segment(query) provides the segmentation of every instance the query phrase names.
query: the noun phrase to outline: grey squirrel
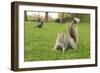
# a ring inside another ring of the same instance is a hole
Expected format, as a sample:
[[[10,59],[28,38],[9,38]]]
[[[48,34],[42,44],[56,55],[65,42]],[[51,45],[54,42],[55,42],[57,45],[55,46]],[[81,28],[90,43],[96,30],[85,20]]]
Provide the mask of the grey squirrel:
[[[80,23],[80,19],[76,18],[75,17],[69,25],[71,26],[68,27],[68,31],[69,35],[68,37],[62,32],[58,32],[57,35],[55,46],[54,45],[54,50],[55,50],[59,47],[63,48],[62,49],[63,54],[64,52],[68,47],[69,45],[73,48],[76,49],[77,47],[77,37],[78,39],[77,34],[77,29],[76,25],[79,21]]]

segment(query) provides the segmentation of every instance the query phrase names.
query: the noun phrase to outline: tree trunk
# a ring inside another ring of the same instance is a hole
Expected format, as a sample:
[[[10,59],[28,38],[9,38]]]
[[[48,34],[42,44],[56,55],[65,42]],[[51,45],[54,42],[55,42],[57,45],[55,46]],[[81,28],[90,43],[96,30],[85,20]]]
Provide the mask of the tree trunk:
[[[24,11],[24,20],[27,21],[27,13],[28,12]]]
[[[60,18],[60,23],[62,24],[63,23],[64,13],[61,13]]]
[[[45,12],[45,22],[49,21],[48,20],[48,12]]]

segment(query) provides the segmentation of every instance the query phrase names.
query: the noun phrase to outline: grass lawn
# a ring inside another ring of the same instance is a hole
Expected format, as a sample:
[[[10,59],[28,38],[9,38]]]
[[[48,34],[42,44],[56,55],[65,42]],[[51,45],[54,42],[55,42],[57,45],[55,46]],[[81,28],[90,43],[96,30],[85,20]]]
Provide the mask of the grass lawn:
[[[65,60],[69,59],[67,60],[72,59],[83,59],[90,58],[90,27],[89,23],[82,23],[82,22],[78,24],[78,37],[79,35],[78,44],[78,48],[74,50],[75,49],[69,49],[64,52],[66,53],[62,53],[62,51],[53,51],[54,46],[55,44],[56,36],[57,32],[66,32],[65,29],[66,31],[66,26],[65,24],[53,23],[53,22],[51,23],[47,22],[49,23],[44,23],[44,26],[42,28],[38,28],[36,27],[36,23],[34,22],[25,22],[24,29],[24,45],[25,49],[24,50],[24,60],[27,61],[37,61],[52,60],[62,60],[67,59]]]

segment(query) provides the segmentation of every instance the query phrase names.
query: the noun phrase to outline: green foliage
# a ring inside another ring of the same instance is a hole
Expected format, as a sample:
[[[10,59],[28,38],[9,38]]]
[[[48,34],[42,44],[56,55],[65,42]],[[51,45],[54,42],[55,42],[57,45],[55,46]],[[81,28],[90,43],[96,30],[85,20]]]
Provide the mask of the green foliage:
[[[90,14],[85,14],[79,13],[81,14],[77,13],[69,13],[67,14],[71,16],[67,17],[68,20],[69,18],[69,20],[77,17],[78,18],[80,19],[80,22],[85,22],[89,23],[90,19]]]
[[[33,21],[33,17],[28,15],[27,17],[27,21]]]
[[[79,14],[79,19],[80,17],[81,22],[88,22],[89,24],[90,20],[90,14]]]
[[[38,17],[36,16],[27,15],[27,21],[37,21]]]
[[[55,20],[56,23],[60,23],[60,19],[58,18],[56,19]]]
[[[24,45],[25,48],[24,53],[24,60],[27,61],[37,61],[52,60],[62,60],[66,59],[64,60],[75,59],[83,59],[90,58],[90,27],[89,23],[84,23],[86,22],[78,24],[78,32],[79,36],[78,43],[78,48],[76,49],[72,49],[70,48],[64,52],[63,54],[61,50],[53,51],[54,45],[55,45],[56,35],[59,32],[65,32],[65,29],[67,24],[60,25],[59,23],[53,23],[55,22],[49,23],[44,23],[44,26],[42,28],[38,28],[36,27],[36,23],[34,22],[25,22],[24,31],[25,29],[24,36],[25,34],[24,39],[25,39],[24,43],[25,47]]]

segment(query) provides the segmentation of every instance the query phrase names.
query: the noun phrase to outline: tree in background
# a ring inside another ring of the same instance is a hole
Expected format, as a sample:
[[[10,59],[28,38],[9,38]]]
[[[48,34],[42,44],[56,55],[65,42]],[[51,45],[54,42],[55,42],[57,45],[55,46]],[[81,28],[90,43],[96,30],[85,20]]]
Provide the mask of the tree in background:
[[[45,22],[49,21],[48,20],[48,12],[45,12]]]
[[[59,19],[61,24],[67,21],[67,18],[68,14],[63,12],[59,13],[58,14],[58,19]]]
[[[89,22],[90,20],[90,14],[86,14],[78,13],[68,13],[68,18],[70,22],[73,18],[79,18],[81,22]]]
[[[59,13],[59,17],[61,25],[63,23],[64,13]]]
[[[27,21],[27,11],[24,11],[24,20]]]

